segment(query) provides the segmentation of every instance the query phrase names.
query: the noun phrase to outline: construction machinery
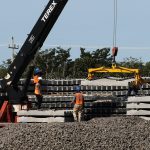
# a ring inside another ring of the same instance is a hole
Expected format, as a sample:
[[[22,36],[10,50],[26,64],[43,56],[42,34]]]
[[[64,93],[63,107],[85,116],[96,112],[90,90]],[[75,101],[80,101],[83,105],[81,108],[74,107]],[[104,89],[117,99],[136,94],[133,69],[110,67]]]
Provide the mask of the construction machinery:
[[[62,11],[68,1],[69,0],[50,0],[44,9],[41,15],[28,36],[20,50],[16,57],[8,69],[7,76],[2,79],[1,84],[2,90],[7,94],[3,96],[1,96],[1,104],[2,106],[0,112],[0,121],[2,121],[6,112],[7,112],[7,120],[11,121],[10,113],[12,113],[11,105],[18,105],[16,106],[20,107],[23,105],[30,106],[28,105],[27,88],[29,83],[33,72],[34,66],[30,67],[30,68],[25,84],[24,82],[24,87],[21,89],[19,88],[18,83],[21,77],[25,70],[29,65],[35,57],[35,55],[42,46],[44,42],[52,28]]]

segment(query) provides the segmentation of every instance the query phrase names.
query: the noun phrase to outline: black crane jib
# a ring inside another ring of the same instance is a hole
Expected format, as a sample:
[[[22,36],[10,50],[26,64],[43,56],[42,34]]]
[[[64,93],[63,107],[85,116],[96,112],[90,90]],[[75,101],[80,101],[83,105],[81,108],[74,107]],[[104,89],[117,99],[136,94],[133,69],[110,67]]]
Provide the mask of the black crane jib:
[[[29,64],[34,58],[36,53],[42,46],[44,42],[52,28],[62,11],[68,1],[69,0],[50,0],[44,10],[36,23],[31,31],[23,45],[18,53],[16,57],[8,69],[8,71],[6,77],[2,80],[1,85],[3,89],[5,89],[9,99],[13,100],[11,101],[16,101],[16,99],[21,99],[16,95],[19,95],[17,84],[25,70]]]

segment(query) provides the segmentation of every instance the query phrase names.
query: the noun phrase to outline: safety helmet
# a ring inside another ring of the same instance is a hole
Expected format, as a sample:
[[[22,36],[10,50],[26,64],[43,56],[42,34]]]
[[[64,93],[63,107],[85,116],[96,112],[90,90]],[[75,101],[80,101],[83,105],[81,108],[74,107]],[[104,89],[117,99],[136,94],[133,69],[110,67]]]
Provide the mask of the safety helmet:
[[[34,75],[37,75],[41,74],[41,71],[37,66],[34,70]]]
[[[76,86],[76,90],[78,93],[81,89],[81,88],[78,84],[78,86]]]

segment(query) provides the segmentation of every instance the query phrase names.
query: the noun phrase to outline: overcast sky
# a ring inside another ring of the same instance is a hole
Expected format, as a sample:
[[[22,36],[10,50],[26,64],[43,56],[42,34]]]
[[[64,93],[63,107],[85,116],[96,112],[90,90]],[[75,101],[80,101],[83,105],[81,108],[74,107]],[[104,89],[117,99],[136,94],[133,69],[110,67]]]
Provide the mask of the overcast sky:
[[[80,52],[79,47],[87,47],[87,50],[96,50],[97,48],[108,47],[112,47],[113,43],[113,25],[114,13],[113,15],[114,8],[113,4],[114,0],[69,0],[67,4],[53,28],[46,40],[42,49],[48,48],[52,45],[64,46],[69,45],[73,46],[71,53],[71,57],[74,58],[79,57]],[[116,60],[120,61],[127,57],[141,58],[144,61],[150,61],[150,0],[118,0],[118,15],[117,38],[117,45],[119,48],[119,52]],[[14,36],[16,44],[22,45],[23,44],[34,25],[41,14],[44,8],[47,4],[49,0],[1,0],[0,5],[0,19],[1,17],[0,26],[0,62],[12,57],[12,50],[8,48],[8,44],[11,44],[11,37]]]

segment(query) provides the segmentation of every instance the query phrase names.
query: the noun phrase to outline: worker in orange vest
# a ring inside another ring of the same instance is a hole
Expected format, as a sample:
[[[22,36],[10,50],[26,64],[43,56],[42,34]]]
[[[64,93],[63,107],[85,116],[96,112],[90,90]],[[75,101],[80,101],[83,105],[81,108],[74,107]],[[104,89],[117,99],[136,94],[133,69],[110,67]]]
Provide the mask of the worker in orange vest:
[[[83,119],[81,119],[83,116],[84,102],[84,96],[80,91],[80,86],[77,86],[76,88],[76,92],[74,98],[74,100],[70,103],[74,103],[73,113],[74,121],[77,121],[79,122]]]
[[[35,67],[33,77],[33,81],[35,85],[39,80],[38,78],[42,76],[42,71],[37,67]]]
[[[135,81],[135,80],[128,83],[129,84],[128,87],[127,97],[130,96],[132,91],[133,91],[133,93],[135,96],[138,95],[138,90],[140,90],[141,89],[143,84],[147,82],[143,81],[145,80],[141,78],[137,81]]]
[[[36,100],[37,100],[36,104],[38,109],[42,108],[41,107],[42,100],[43,98],[41,90],[42,80],[42,78],[40,77],[38,77],[38,81],[39,82],[35,83],[35,89],[34,93],[36,96]]]

